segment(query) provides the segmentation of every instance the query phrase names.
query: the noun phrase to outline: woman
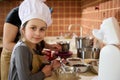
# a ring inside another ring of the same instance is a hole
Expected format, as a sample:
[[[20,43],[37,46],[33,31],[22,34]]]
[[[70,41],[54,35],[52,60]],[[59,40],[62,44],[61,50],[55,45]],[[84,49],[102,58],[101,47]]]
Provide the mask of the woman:
[[[14,8],[13,8],[7,16],[6,19],[4,26],[3,41],[3,49],[1,55],[1,80],[8,80],[8,76],[9,64],[12,51],[14,46],[18,40],[20,35],[19,30],[20,24],[21,26],[21,22],[18,16],[18,7]]]

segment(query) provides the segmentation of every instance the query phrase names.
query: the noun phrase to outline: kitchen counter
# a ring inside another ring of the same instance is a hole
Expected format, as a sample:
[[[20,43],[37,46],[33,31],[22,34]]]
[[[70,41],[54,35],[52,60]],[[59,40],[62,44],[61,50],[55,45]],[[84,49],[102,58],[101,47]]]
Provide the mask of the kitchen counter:
[[[96,77],[97,77],[97,74],[92,73],[94,72],[88,71],[84,73],[80,73],[78,76],[80,77],[76,80],[91,80]],[[52,76],[45,79],[46,80],[59,80],[54,73]],[[62,80],[64,80],[63,78]],[[71,78],[71,80],[72,80],[72,79]]]
[[[97,76],[97,74],[92,73],[94,72],[89,71],[81,74],[80,75],[81,79],[78,80],[92,80],[93,78]]]

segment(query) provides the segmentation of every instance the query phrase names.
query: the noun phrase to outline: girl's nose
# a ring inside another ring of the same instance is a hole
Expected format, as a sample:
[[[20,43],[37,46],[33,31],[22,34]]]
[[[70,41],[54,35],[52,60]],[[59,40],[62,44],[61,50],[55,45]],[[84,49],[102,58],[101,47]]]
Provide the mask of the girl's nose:
[[[34,33],[37,35],[40,35],[41,32],[38,30]]]

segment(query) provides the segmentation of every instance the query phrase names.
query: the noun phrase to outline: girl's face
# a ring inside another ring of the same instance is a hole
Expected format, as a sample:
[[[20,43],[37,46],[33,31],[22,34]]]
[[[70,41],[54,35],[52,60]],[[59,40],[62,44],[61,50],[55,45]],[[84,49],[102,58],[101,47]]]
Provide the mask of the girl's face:
[[[34,44],[36,44],[43,40],[45,35],[45,32],[47,28],[47,26],[45,22],[39,19],[33,19],[29,21],[28,21],[25,27],[24,29],[23,27],[23,34],[26,40],[31,43]]]

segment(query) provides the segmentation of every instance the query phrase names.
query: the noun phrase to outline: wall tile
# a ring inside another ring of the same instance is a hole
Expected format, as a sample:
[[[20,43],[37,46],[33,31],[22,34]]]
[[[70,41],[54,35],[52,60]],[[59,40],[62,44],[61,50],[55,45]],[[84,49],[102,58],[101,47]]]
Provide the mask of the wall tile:
[[[81,25],[79,26],[76,27],[74,26],[71,32],[73,32],[77,34],[78,35],[80,35],[80,27],[81,26],[83,27],[84,29],[84,33],[82,34],[86,35],[94,28],[99,28],[101,23],[103,19],[113,16],[115,16],[120,23],[120,0],[47,0],[46,4],[51,7],[53,8],[52,19],[53,17],[53,23],[48,29],[46,33],[46,36],[59,36],[61,32],[63,33],[67,33],[68,31],[68,26],[71,24],[78,24]],[[4,35],[3,34],[3,26],[5,18],[8,12],[14,7],[19,5],[23,0],[7,0],[0,2],[0,9],[2,13],[0,13],[0,36]],[[97,6],[100,9],[96,9]]]

